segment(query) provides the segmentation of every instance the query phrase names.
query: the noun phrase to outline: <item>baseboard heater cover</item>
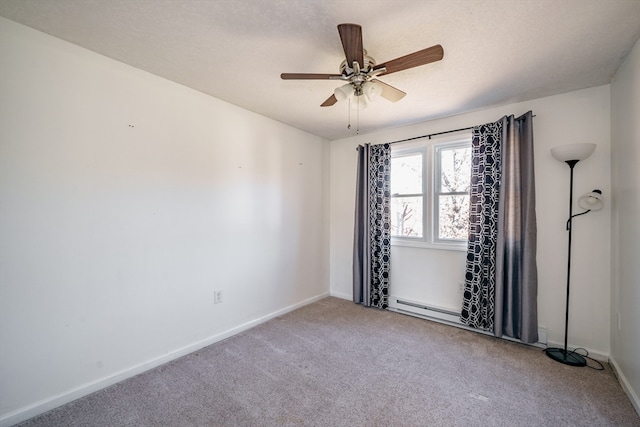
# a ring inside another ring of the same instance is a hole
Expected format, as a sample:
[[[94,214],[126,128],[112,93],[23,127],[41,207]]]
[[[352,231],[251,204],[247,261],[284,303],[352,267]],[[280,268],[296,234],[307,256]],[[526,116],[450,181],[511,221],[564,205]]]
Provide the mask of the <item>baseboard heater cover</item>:
[[[460,313],[449,309],[408,300],[401,298],[391,296],[389,299],[389,310],[426,319],[448,324],[457,327],[493,336],[492,333],[469,327],[460,321]],[[538,332],[538,342],[532,345],[539,347],[546,347],[547,339],[545,327],[539,327]],[[501,338],[516,342],[522,341],[505,336]]]
[[[463,325],[462,324],[459,319],[460,317],[460,313],[449,309],[410,301],[403,299],[393,298],[390,302],[389,306],[399,311],[403,311],[409,313],[452,322]]]

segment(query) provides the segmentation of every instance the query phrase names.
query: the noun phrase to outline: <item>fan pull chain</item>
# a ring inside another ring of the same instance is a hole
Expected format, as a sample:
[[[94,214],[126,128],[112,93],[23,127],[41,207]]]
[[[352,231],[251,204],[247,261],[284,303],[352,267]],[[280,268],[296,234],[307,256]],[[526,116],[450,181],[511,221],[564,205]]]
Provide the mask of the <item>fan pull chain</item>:
[[[349,97],[348,102],[348,124],[347,129],[351,130],[351,113],[350,115],[351,109],[351,100]]]
[[[356,121],[356,135],[360,134],[359,133],[359,110],[360,102],[357,102]]]

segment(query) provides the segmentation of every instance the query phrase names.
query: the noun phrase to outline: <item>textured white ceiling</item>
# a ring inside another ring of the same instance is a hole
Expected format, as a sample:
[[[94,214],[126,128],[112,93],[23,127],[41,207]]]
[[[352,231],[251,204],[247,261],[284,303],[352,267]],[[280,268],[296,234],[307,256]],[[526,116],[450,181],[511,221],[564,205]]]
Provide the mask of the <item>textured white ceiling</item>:
[[[331,81],[281,81],[281,72],[337,73],[344,56],[336,26],[348,22],[363,25],[364,48],[380,63],[440,43],[446,52],[442,61],[385,76],[380,79],[408,93],[406,97],[395,104],[382,99],[359,113],[359,133],[457,114],[496,105],[522,101],[608,83],[622,61],[640,35],[640,0],[419,0],[415,1],[281,0],[0,0],[0,15],[239,106],[328,139],[341,138],[355,134],[355,111],[351,114],[352,128],[347,130],[348,106],[340,103],[323,109],[320,105],[341,82]]]

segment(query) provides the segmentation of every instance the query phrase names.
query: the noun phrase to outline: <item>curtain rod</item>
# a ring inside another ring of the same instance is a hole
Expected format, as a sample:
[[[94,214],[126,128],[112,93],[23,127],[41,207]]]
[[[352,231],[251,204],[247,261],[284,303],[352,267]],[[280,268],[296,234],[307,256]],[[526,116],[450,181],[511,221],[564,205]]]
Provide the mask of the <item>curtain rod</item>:
[[[390,142],[387,144],[392,144],[410,141],[423,138],[427,138],[431,139],[432,136],[436,136],[440,135],[468,130],[472,129],[476,126],[472,126],[468,127],[451,130],[424,135]],[[520,116],[514,120],[521,120],[525,115]],[[532,115],[532,117],[536,117],[536,115]],[[359,149],[356,147],[356,151]]]
[[[472,127],[468,127],[462,128],[446,131],[429,134],[415,137],[390,142],[387,144],[392,144],[414,140],[423,138],[427,138],[431,139],[432,136],[436,136],[451,133],[458,132],[472,129],[476,126],[470,126]]]

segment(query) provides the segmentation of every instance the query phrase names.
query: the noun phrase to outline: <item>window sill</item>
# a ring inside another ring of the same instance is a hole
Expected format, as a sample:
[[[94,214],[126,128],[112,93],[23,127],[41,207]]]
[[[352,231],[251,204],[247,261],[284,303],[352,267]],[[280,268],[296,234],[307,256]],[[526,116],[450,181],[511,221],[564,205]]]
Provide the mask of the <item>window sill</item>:
[[[406,247],[420,248],[424,249],[439,250],[466,252],[468,247],[467,242],[443,243],[438,243],[428,242],[420,240],[415,240],[392,238],[391,241],[391,246]]]

